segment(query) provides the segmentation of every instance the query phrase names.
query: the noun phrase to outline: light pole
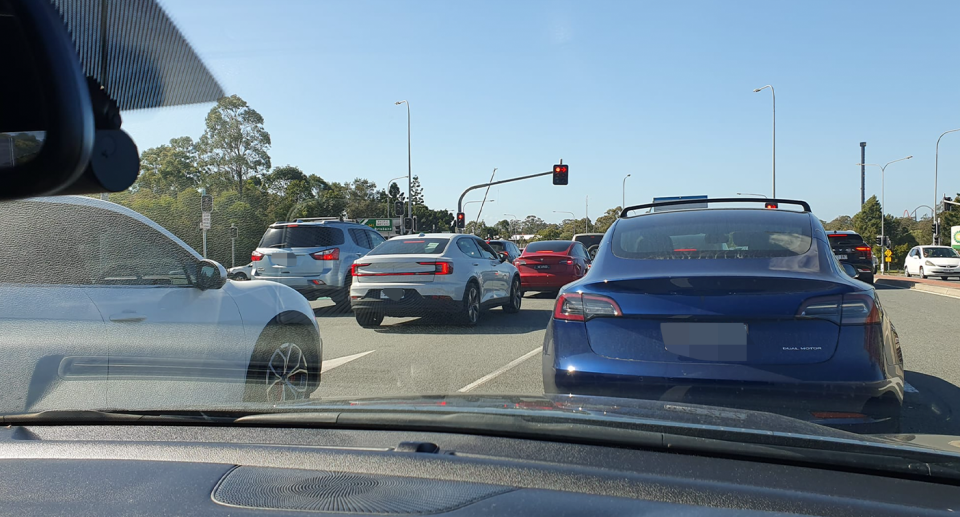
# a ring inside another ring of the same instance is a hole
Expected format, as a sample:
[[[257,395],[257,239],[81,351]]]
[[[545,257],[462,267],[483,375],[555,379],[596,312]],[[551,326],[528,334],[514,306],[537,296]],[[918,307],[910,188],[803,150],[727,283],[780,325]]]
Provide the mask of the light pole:
[[[765,194],[753,193],[745,193],[737,192],[739,193],[735,193],[739,196],[760,196],[765,198],[769,198]]]
[[[924,207],[929,209],[933,212],[934,212],[934,208],[927,205],[921,204],[913,210],[913,211],[909,213],[916,219],[916,214],[919,209]]]
[[[940,139],[946,134],[960,131],[960,129],[954,129],[943,132],[938,138],[936,146],[935,163],[935,196],[933,206],[933,220],[934,228],[938,228],[937,219],[936,206],[939,201],[938,186],[938,152]],[[933,232],[932,243],[934,245],[938,244],[938,237],[937,232]]]
[[[572,219],[575,221],[576,217],[574,212],[568,211],[557,211],[555,210],[552,212],[557,213],[561,213],[570,214]],[[574,227],[574,232],[576,229],[576,224]]]
[[[775,93],[773,85],[767,85],[752,91],[756,93],[768,88],[771,89],[773,104],[773,160],[772,158],[773,166],[772,198],[776,198],[776,175],[775,171],[776,161],[775,154],[776,142],[775,133],[776,129],[775,118]]]
[[[626,207],[625,206],[625,182],[627,178],[631,177],[631,174],[627,174],[624,178],[622,184],[622,199],[621,210]]]
[[[396,180],[404,178],[404,176],[400,176],[392,179],[388,181],[387,194],[387,217],[389,220],[390,216],[390,205],[391,201],[389,195],[389,189],[391,184]]]
[[[473,203],[480,203],[484,201],[482,200],[476,200],[472,201],[468,201],[464,203],[463,202],[462,208],[465,213],[466,210],[466,206]],[[497,200],[486,200],[487,203],[492,203],[496,201]],[[475,227],[478,223],[478,221],[475,221]]]
[[[412,218],[412,194],[411,190],[412,184],[412,173],[411,150],[411,139],[410,104],[406,99],[395,103],[397,105],[406,104],[407,108],[408,136],[408,183],[407,196],[409,200],[407,206],[407,217]]]
[[[858,163],[857,166],[876,166],[881,168],[881,252],[880,267],[881,273],[885,272],[886,255],[885,254],[886,247],[885,230],[885,220],[884,213],[886,208],[885,203],[885,168],[890,164],[910,159],[914,156],[911,155],[906,157],[889,162],[881,166],[877,164],[864,164]]]

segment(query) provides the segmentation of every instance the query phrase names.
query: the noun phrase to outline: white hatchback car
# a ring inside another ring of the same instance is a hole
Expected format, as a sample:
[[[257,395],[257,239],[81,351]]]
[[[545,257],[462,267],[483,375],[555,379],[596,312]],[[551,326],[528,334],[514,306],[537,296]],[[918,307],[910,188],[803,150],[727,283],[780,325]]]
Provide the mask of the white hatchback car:
[[[500,306],[507,312],[516,314],[520,309],[522,298],[518,269],[496,253],[487,243],[472,235],[450,234],[422,234],[395,237],[379,245],[354,263],[352,270],[351,303],[358,323],[364,327],[375,327],[381,324],[384,316],[426,316],[439,313],[453,314],[461,324],[474,325],[479,321],[481,309]]]
[[[953,248],[946,246],[916,246],[908,253],[904,263],[904,274],[908,277],[915,275],[925,278],[929,276],[939,277],[943,280],[947,280],[950,276],[960,277],[960,254]]]
[[[69,196],[0,203],[0,269],[0,370],[7,392],[21,397],[5,397],[0,412],[38,411],[66,407],[88,409],[119,407],[148,409],[167,406],[173,399],[185,406],[219,404],[234,408],[244,401],[277,402],[306,398],[318,386],[322,356],[322,343],[314,314],[307,300],[291,288],[269,281],[228,282],[222,265],[205,259],[174,235],[142,215],[121,206],[94,198]]]

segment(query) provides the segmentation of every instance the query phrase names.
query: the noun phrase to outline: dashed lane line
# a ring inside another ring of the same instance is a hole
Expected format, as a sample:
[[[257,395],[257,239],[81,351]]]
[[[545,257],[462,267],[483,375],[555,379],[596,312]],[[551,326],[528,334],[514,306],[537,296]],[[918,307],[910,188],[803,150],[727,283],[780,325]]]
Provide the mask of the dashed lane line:
[[[508,363],[502,367],[482,377],[458,390],[458,392],[463,393],[468,392],[506,372],[542,351],[542,347],[538,347],[533,350],[514,360]]]
[[[323,373],[370,354],[376,350],[369,351],[351,355],[323,361],[321,369],[321,373]]]

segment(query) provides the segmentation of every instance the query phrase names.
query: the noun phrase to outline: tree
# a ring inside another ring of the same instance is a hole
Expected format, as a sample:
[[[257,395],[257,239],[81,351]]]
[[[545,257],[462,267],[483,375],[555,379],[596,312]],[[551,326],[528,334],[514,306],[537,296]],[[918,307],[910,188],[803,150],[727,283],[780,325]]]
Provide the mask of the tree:
[[[391,201],[397,200],[401,191],[400,188],[396,182],[392,182],[388,189],[388,195]]]
[[[263,185],[272,193],[279,195],[285,195],[288,187],[293,181],[299,181],[303,184],[309,185],[309,179],[298,167],[288,165],[275,168],[273,172],[265,175],[262,179]]]
[[[547,223],[538,217],[533,215],[528,215],[521,224],[521,233],[526,234],[535,234],[549,225]]]
[[[245,184],[249,178],[258,176],[269,170],[271,166],[270,158],[268,153],[271,143],[270,135],[264,128],[264,118],[237,95],[219,99],[217,105],[211,109],[206,118],[206,128],[198,143],[202,168],[217,179],[233,184],[239,194],[243,196]]]
[[[200,181],[200,172],[197,165],[198,159],[196,147],[192,139],[187,136],[171,139],[169,143],[145,150],[141,153],[140,162],[141,173],[132,189],[147,189],[157,194],[175,194],[186,189],[199,187]]]
[[[605,233],[613,223],[617,220],[622,209],[619,206],[608,210],[601,216],[597,218],[593,226],[594,232],[599,233]]]
[[[561,230],[555,225],[550,225],[544,228],[543,228],[536,233],[540,240],[557,240],[561,238]]]
[[[871,245],[875,243],[875,236],[880,235],[881,231],[881,218],[882,210],[880,204],[875,195],[867,199],[860,211],[852,217],[853,229],[862,236],[865,241]]]
[[[828,231],[832,231],[849,230],[854,226],[852,217],[846,215],[842,215],[837,217],[831,221],[823,224],[824,228]]]
[[[353,182],[349,184],[345,192],[346,196],[346,209],[347,217],[352,218],[374,217],[386,211],[386,192],[376,190],[376,184],[372,181],[360,178],[355,178]]]
[[[413,176],[411,180],[410,188],[411,192],[409,194],[408,199],[416,205],[420,205],[424,204],[423,195],[423,190],[419,180],[417,176]]]

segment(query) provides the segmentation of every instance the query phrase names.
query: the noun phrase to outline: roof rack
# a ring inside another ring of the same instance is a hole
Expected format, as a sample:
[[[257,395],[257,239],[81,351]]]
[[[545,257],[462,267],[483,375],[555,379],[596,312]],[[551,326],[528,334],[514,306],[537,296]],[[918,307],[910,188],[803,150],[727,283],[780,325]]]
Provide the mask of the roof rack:
[[[623,209],[620,214],[621,218],[627,217],[628,212],[636,210],[647,209],[667,206],[697,204],[702,204],[706,202],[709,205],[717,203],[763,203],[766,208],[777,208],[782,204],[794,205],[802,207],[804,212],[812,212],[808,203],[804,201],[796,200],[773,198],[716,198],[714,199],[684,199],[630,206]]]
[[[292,221],[277,221],[271,224],[274,225],[295,224],[307,222],[322,222],[327,221],[340,222],[344,222],[344,218],[340,217],[314,217],[312,218],[298,218]]]

